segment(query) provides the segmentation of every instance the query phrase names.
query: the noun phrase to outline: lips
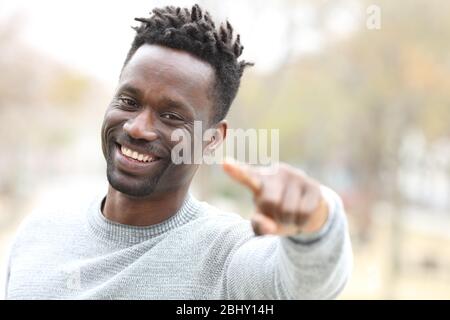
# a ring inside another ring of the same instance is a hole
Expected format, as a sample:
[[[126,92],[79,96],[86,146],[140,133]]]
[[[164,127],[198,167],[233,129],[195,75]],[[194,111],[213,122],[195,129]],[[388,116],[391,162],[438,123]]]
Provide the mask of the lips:
[[[115,146],[115,162],[119,169],[132,173],[146,174],[150,173],[149,170],[152,171],[156,164],[160,162],[161,158],[151,153],[143,153],[135,149],[116,143]]]
[[[120,149],[121,153],[126,156],[132,159],[142,162],[151,162],[155,161],[159,159],[157,156],[150,154],[140,153],[137,151],[126,147],[122,145],[121,144]]]

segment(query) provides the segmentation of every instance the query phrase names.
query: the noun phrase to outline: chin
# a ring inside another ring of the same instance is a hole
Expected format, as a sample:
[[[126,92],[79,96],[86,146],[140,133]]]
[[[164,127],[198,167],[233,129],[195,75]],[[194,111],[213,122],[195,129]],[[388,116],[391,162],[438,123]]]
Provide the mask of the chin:
[[[158,178],[151,178],[148,180],[143,181],[139,181],[139,178],[134,177],[130,176],[125,176],[119,173],[115,169],[111,170],[107,169],[107,177],[108,181],[112,188],[118,191],[131,197],[140,197],[138,198],[146,197],[151,195],[157,191]]]

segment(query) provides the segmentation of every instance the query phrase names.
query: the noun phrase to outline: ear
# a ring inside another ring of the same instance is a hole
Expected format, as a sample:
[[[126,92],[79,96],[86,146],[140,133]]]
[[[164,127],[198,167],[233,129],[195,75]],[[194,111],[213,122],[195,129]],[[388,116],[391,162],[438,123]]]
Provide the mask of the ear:
[[[221,121],[214,125],[208,140],[206,144],[206,149],[210,152],[212,152],[218,148],[225,139],[226,137],[228,125],[226,120],[221,120]]]

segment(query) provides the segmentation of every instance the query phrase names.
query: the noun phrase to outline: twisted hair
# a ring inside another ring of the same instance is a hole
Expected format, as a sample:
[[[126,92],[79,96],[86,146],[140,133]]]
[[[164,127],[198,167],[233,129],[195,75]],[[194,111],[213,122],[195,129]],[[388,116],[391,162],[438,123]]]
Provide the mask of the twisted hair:
[[[236,95],[240,85],[240,80],[246,67],[254,64],[244,61],[237,61],[242,52],[244,47],[241,45],[239,33],[234,37],[233,28],[227,20],[217,28],[208,11],[204,11],[196,4],[190,9],[171,6],[153,9],[148,18],[134,18],[142,24],[132,28],[137,32],[123,66],[125,66],[139,47],[145,44],[156,44],[176,49],[184,50],[209,63],[215,69],[214,97],[216,105],[216,111],[213,118],[214,122],[222,120],[226,115]]]

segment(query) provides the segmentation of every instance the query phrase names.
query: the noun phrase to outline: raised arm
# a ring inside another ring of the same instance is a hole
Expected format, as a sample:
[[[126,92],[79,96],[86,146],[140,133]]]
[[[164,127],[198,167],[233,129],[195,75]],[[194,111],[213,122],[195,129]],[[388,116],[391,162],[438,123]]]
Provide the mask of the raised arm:
[[[252,190],[257,212],[252,218],[252,225],[256,234],[266,236],[253,238],[239,247],[231,257],[227,266],[226,277],[227,299],[334,299],[343,288],[351,272],[352,254],[345,213],[342,202],[336,193],[318,183],[300,171],[287,165],[281,165],[278,170],[250,167],[233,162],[226,162],[224,166],[225,172]]]

